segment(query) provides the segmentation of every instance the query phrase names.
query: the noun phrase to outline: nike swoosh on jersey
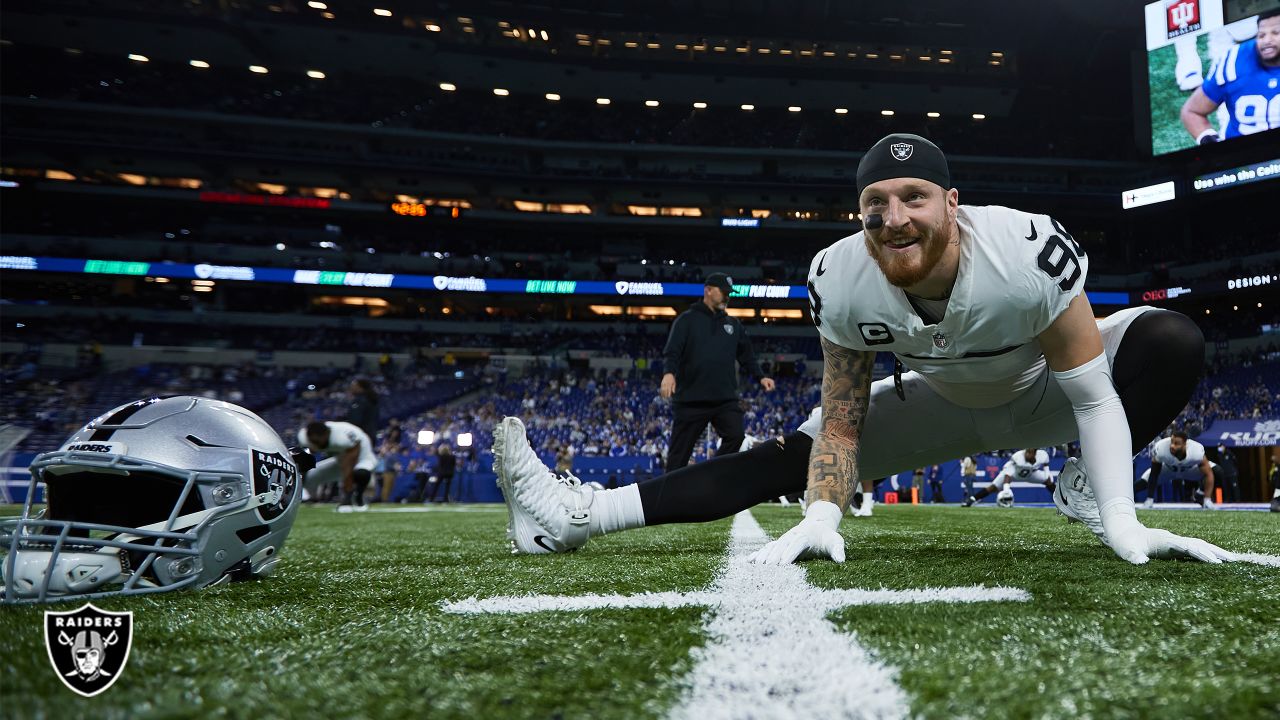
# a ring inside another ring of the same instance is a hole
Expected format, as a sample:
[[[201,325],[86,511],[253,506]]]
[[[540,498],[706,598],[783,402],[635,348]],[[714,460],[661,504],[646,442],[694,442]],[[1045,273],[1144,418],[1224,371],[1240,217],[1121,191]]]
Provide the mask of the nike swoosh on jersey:
[[[817,270],[816,271],[816,276],[822,276],[826,270],[824,266],[825,258],[827,254],[825,251],[821,257],[820,257]]]
[[[1034,241],[1038,238],[1038,234],[1034,226],[1034,221],[1031,221],[1030,224],[1031,230],[1031,234],[1024,239],[1030,241]]]

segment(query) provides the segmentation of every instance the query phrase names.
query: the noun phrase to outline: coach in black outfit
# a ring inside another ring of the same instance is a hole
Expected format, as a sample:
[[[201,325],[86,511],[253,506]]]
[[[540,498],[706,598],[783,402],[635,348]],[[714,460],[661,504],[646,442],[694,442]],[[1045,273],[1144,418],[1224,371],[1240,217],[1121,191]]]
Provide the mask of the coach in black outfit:
[[[738,451],[744,439],[744,418],[739,399],[737,362],[757,377],[765,391],[773,391],[774,379],[764,376],[740,322],[725,312],[732,289],[732,278],[722,273],[712,273],[706,278],[703,299],[695,303],[674,321],[664,352],[666,372],[662,378],[660,391],[662,398],[672,398],[674,420],[666,466],[668,472],[686,466],[694,446],[709,421],[721,438],[720,455]]]

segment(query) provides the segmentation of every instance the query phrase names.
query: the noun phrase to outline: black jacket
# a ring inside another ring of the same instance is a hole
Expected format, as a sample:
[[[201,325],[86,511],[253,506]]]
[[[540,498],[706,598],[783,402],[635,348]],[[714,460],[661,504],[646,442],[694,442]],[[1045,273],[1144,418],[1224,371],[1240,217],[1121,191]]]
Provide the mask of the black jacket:
[[[379,405],[377,397],[363,394],[355,394],[347,412],[346,421],[363,429],[372,441],[376,442],[379,423]]]
[[[704,302],[699,301],[677,317],[672,326],[664,352],[665,360],[664,372],[674,373],[676,380],[675,402],[729,401],[740,397],[736,361],[757,378],[764,377],[741,322],[723,312],[713,313]]]

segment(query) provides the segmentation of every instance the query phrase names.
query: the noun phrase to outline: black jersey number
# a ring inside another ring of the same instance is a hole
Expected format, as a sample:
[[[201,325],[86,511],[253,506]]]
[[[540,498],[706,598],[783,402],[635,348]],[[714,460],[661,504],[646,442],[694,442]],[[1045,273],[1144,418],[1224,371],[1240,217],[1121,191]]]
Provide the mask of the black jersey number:
[[[823,301],[815,286],[813,279],[808,279],[807,286],[810,302],[810,307],[813,323],[817,326],[821,326],[821,321],[820,317]]]
[[[1051,278],[1057,279],[1066,273],[1066,277],[1058,282],[1059,288],[1063,291],[1069,291],[1075,284],[1082,272],[1077,252],[1073,249],[1074,241],[1069,242],[1058,235],[1050,235],[1037,258],[1038,267]]]

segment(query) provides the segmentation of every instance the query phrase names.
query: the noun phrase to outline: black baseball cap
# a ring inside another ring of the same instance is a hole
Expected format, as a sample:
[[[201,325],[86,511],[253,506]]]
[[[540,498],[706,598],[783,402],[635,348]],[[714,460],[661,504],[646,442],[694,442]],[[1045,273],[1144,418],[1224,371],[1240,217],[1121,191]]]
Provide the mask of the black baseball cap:
[[[732,278],[726,274],[717,272],[709,274],[706,279],[703,285],[719,288],[727,295],[731,294],[733,282]]]
[[[894,133],[883,138],[870,148],[860,161],[857,171],[857,185],[859,196],[869,184],[884,180],[904,177],[922,179],[937,184],[945,190],[950,189],[949,167],[945,155],[932,141],[918,135],[905,133]]]

